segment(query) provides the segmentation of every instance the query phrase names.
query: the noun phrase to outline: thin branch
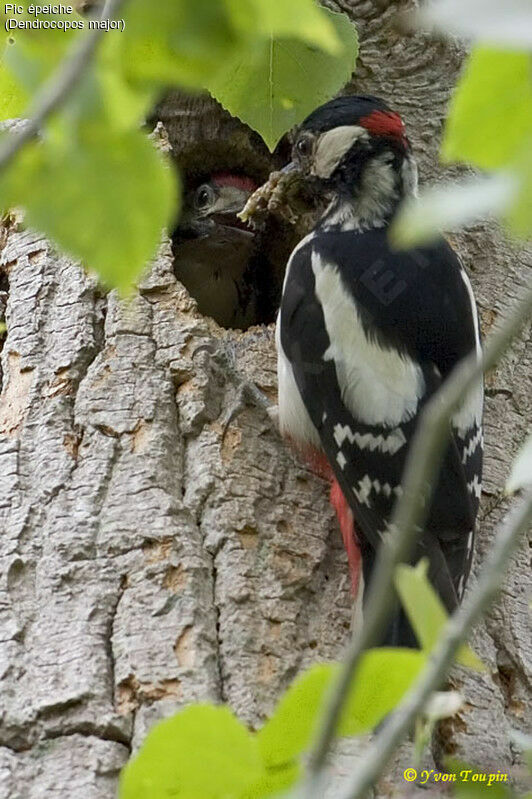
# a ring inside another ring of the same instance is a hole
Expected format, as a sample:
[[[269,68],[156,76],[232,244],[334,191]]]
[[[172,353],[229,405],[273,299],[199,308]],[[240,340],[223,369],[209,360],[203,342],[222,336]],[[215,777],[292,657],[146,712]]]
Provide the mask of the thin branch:
[[[379,777],[398,745],[411,729],[414,720],[422,710],[433,691],[439,688],[447,673],[460,646],[466,639],[469,632],[491,603],[500,588],[508,561],[516,546],[522,533],[526,531],[532,519],[532,490],[512,510],[498,530],[493,548],[484,564],[478,584],[447,623],[429,663],[407,695],[374,739],[361,764],[357,769],[349,786],[338,794],[337,799],[361,799]]]
[[[100,40],[106,29],[95,28],[77,42],[73,50],[69,53],[50,79],[45,84],[35,98],[27,114],[28,122],[16,133],[8,136],[0,143],[0,169],[4,168],[26,144],[36,136],[45,122],[68,98],[80,80],[95,55]],[[107,0],[99,21],[114,18],[125,0]]]
[[[406,463],[402,498],[396,506],[391,522],[393,532],[380,547],[372,581],[369,586],[364,624],[360,635],[353,636],[347,650],[341,673],[331,692],[321,723],[316,743],[310,758],[304,795],[311,799],[319,795],[320,777],[337,727],[340,714],[362,653],[376,642],[385,623],[394,600],[392,585],[395,568],[399,562],[407,559],[419,534],[418,524],[430,499],[431,487],[427,481],[427,475],[436,473],[448,435],[450,417],[465,395],[480,378],[483,372],[493,367],[522,327],[532,308],[532,291],[530,291],[488,341],[481,360],[474,353],[459,363],[446,382],[425,407]]]

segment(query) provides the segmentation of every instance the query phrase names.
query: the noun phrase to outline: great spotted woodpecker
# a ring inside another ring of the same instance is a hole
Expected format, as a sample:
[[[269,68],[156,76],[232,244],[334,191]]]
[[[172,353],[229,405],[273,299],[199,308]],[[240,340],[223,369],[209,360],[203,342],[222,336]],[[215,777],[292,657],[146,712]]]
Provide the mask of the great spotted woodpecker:
[[[304,121],[296,134],[291,163],[283,172],[327,201],[325,212],[311,233],[297,245],[288,262],[277,328],[279,397],[279,420],[282,433],[313,463],[321,462],[332,479],[331,500],[337,512],[348,556],[353,592],[362,592],[371,572],[376,550],[387,531],[393,504],[401,494],[401,480],[406,457],[424,404],[446,379],[457,362],[472,351],[481,352],[475,303],[469,279],[456,254],[443,238],[431,245],[394,252],[388,238],[389,225],[403,197],[416,193],[417,169],[401,117],[383,102],[367,95],[338,98],[317,109]],[[443,464],[434,481],[434,493],[412,563],[425,555],[429,560],[429,578],[450,612],[461,599],[471,565],[475,522],[481,490],[483,389],[479,383],[453,417]],[[415,646],[415,637],[403,613],[399,610],[383,636],[383,643]]]
[[[183,213],[178,226],[173,235],[174,267],[176,276],[196,300],[201,313],[214,319],[223,327],[245,329],[257,321],[259,313],[257,266],[254,260],[257,249],[257,232],[250,230],[236,217],[257,185],[248,177],[229,173],[216,173],[186,194]]]

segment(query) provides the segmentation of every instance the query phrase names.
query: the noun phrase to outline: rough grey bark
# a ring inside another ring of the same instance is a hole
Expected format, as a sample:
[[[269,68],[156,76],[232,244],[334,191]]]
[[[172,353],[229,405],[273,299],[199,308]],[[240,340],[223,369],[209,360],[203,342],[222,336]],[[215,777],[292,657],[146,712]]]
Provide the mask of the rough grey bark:
[[[57,254],[43,238],[6,219],[2,232],[1,267],[8,276],[7,335],[2,354],[3,384],[0,405],[0,786],[9,799],[61,798],[110,799],[115,795],[118,772],[153,722],[194,700],[226,701],[248,725],[259,725],[293,677],[310,662],[339,656],[349,631],[350,603],[346,562],[323,482],[300,465],[286,449],[262,411],[249,407],[229,428],[222,441],[223,419],[236,391],[201,344],[220,339],[234,355],[238,370],[274,398],[276,389],[273,326],[238,334],[201,317],[172,274],[170,249],[166,242],[131,303],[120,303],[113,293],[105,297],[76,264]],[[486,771],[509,771],[517,760],[508,738],[509,728],[530,728],[531,641],[527,597],[531,581],[525,546],[513,561],[500,601],[476,633],[475,647],[489,667],[485,676],[456,671],[452,680],[466,694],[466,709],[442,727],[427,763],[450,752]],[[363,44],[354,88],[379,94],[403,112],[424,179],[437,175],[436,151],[448,97],[463,57],[459,46],[397,31],[392,17],[400,4],[343,1],[340,5],[356,19]],[[494,526],[506,507],[499,493],[530,416],[530,350],[524,337],[487,382],[485,492],[475,570],[479,569]],[[240,166],[261,174],[271,163],[257,139],[213,109],[209,102],[174,97],[159,110],[172,142],[193,170],[208,151],[214,166]],[[530,272],[531,254],[513,249],[490,223],[455,238],[476,290],[485,333],[519,293]],[[380,785],[382,795],[402,786],[401,769],[413,763],[406,745],[393,771]],[[362,746],[345,743],[334,769],[339,777],[350,769],[349,754]],[[192,154],[199,135],[205,142]]]

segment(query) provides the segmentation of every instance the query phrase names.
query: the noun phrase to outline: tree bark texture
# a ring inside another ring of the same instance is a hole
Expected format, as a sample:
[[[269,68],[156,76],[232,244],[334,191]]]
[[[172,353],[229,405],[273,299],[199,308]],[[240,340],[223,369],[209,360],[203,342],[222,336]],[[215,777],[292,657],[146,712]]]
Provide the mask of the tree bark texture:
[[[1,242],[2,292],[8,285],[0,422],[0,794],[11,799],[112,799],[120,769],[154,722],[193,701],[226,702],[252,728],[261,724],[295,675],[314,661],[339,657],[348,635],[351,614],[347,564],[325,483],[302,466],[286,448],[263,411],[249,407],[223,432],[223,419],[236,395],[235,385],[202,345],[219,341],[234,355],[237,371],[276,399],[274,325],[241,333],[223,330],[198,314],[191,299],[175,279],[167,240],[130,303],[102,293],[78,265],[58,254],[45,239],[12,219],[4,221]],[[449,752],[485,771],[516,771],[516,756],[508,736],[509,729],[530,727],[531,642],[527,594],[532,582],[524,543],[510,568],[500,600],[476,632],[474,642],[489,671],[482,675],[456,670],[451,680],[467,697],[463,711],[441,727],[426,761],[434,766]],[[400,4],[344,0],[333,7],[349,12],[360,28],[361,51],[354,89],[381,95],[404,115],[423,179],[438,177],[437,149],[450,91],[455,83],[463,55],[458,45],[400,31],[394,20]],[[530,351],[525,334],[487,382],[485,487],[475,569],[479,570],[494,527],[507,506],[500,493],[530,415]],[[185,153],[189,168],[209,157],[215,166],[238,167],[265,174],[273,163],[259,141],[207,100],[176,96],[162,105],[159,112],[178,158]],[[519,294],[530,272],[531,253],[511,246],[491,222],[454,237],[477,293],[484,335]],[[402,769],[413,762],[407,745],[377,791],[383,796],[403,786]],[[343,743],[333,769],[337,779],[352,768],[348,754],[362,751],[360,742]]]

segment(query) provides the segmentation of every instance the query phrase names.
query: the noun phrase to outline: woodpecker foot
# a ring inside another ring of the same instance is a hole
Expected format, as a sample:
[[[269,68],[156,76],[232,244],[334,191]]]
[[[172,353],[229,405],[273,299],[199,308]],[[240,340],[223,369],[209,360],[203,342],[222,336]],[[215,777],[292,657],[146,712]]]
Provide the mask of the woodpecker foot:
[[[222,440],[223,442],[228,429],[233,421],[247,408],[251,406],[255,406],[265,411],[267,416],[271,419],[276,408],[265,395],[253,382],[240,377],[240,381],[236,386],[236,391],[228,409],[222,420]]]
[[[222,427],[222,442],[230,425],[247,407],[255,406],[263,410],[270,420],[277,426],[277,408],[259,388],[253,382],[242,376],[236,366],[236,356],[232,347],[218,342],[212,342],[198,346],[193,353],[193,357],[202,352],[207,353],[210,357],[210,363],[222,374],[224,379],[234,387],[235,391],[228,408],[221,421]]]

